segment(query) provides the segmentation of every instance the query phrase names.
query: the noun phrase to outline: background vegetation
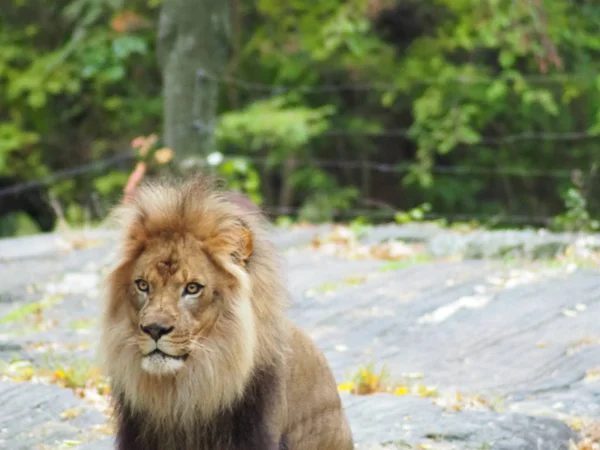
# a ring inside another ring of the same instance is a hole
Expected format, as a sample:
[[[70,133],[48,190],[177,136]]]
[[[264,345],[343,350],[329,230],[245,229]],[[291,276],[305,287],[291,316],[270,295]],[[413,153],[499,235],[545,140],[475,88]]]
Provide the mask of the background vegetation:
[[[398,210],[418,211],[416,215],[460,220],[476,218],[492,225],[520,224],[549,225],[557,229],[595,229],[600,211],[600,191],[596,175],[600,129],[600,3],[582,0],[322,0],[318,2],[266,0],[251,2],[232,0],[230,61],[225,73],[212,73],[199,67],[197,90],[211,83],[219,86],[218,121],[209,125],[189,119],[200,135],[214,133],[217,148],[206,152],[207,166],[226,177],[232,187],[246,191],[269,211],[315,221],[364,216],[372,220],[394,219]],[[34,193],[58,204],[71,224],[101,218],[120,197],[136,159],[152,161],[148,172],[175,171],[177,158],[165,165],[131,150],[132,139],[154,133],[162,135],[161,75],[155,48],[161,0],[19,0],[3,6],[0,18],[0,178],[0,212],[16,211],[14,193],[3,192],[2,186],[42,179],[43,191]],[[23,232],[22,216],[11,214],[2,218],[1,233]],[[90,167],[75,176],[45,176],[91,163]]]

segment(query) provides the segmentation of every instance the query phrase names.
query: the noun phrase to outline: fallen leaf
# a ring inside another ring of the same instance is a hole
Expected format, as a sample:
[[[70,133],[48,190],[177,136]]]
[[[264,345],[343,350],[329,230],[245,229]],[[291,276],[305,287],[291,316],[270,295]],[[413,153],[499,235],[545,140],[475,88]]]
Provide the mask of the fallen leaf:
[[[84,412],[81,408],[71,408],[62,412],[60,416],[63,420],[68,420],[73,419],[79,416]]]

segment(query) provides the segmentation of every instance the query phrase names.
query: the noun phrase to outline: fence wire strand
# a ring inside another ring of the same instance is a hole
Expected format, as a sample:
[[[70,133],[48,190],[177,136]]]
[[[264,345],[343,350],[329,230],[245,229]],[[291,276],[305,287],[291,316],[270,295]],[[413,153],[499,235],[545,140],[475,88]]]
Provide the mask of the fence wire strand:
[[[64,170],[57,171],[41,179],[17,184],[0,189],[0,197],[18,194],[25,191],[39,187],[53,184],[63,179],[81,175],[95,171],[105,169],[123,162],[132,161],[134,158],[133,154],[122,154]],[[506,176],[527,178],[532,177],[569,178],[573,176],[573,170],[553,170],[506,168],[507,167],[489,168],[464,166],[435,166],[430,169],[432,173],[465,176],[475,175],[486,176]],[[323,167],[335,169],[368,169],[380,173],[403,174],[409,173],[412,169],[405,165],[370,161],[348,160],[341,160],[318,158],[306,158],[309,163]],[[266,157],[245,156],[223,156],[223,162],[242,160],[255,164],[267,164],[271,160]]]
[[[201,68],[197,73],[197,82],[208,81],[228,85],[249,91],[268,93],[274,95],[290,92],[319,93],[333,93],[347,91],[367,92],[372,91],[387,92],[400,90],[402,85],[391,83],[322,84],[314,85],[308,84],[284,85],[268,84],[240,79],[230,76],[219,76]],[[455,83],[468,85],[489,84],[500,81],[509,83],[519,81],[531,83],[547,83],[596,81],[596,74],[566,74],[532,75],[513,77],[462,76],[454,77],[425,77],[410,81],[411,85],[429,85]],[[574,170],[562,169],[552,169],[497,167],[475,167],[463,166],[435,166],[428,169],[435,174],[457,176],[498,176],[528,178],[533,177],[545,177],[559,179],[573,177]],[[114,156],[67,169],[57,171],[41,179],[17,184],[0,189],[0,198],[21,193],[34,188],[51,185],[60,180],[108,168],[134,159],[133,152]],[[501,136],[480,136],[475,143],[461,143],[460,146],[494,145],[510,144],[527,141],[547,141],[570,142],[594,139],[599,138],[600,134],[584,131],[559,132],[531,131],[524,131],[519,133]],[[336,169],[350,169],[365,170],[398,175],[409,173],[412,169],[407,165],[373,161],[360,161],[317,158],[307,158],[310,164]],[[373,138],[399,137],[409,139],[413,138],[410,128],[391,128],[378,130],[336,129],[327,130],[316,137],[354,137],[361,136]],[[551,218],[516,215],[487,215],[456,214],[443,216],[451,220],[492,220],[501,217],[514,223],[534,223],[548,224]],[[361,215],[393,217],[394,211],[350,209],[341,211],[333,211],[334,214],[356,216]],[[243,156],[225,156],[223,161],[237,160],[242,159],[254,164],[264,164],[269,162],[267,157]],[[200,133],[214,133],[214,124],[207,126],[196,119],[191,122]],[[279,214],[296,214],[301,208],[269,208],[267,212]],[[437,219],[442,217],[434,214],[427,214],[428,219]]]
[[[197,80],[203,79],[232,86],[250,91],[267,92],[275,95],[290,92],[321,93],[332,93],[346,91],[390,91],[399,90],[399,85],[380,83],[364,84],[345,84],[335,85],[329,84],[315,85],[297,84],[299,85],[280,86],[243,80],[227,75],[220,76],[200,68],[197,72]],[[600,137],[600,133],[584,130],[580,131],[560,132],[527,131],[501,136],[478,136],[473,143],[465,142],[460,142],[460,146],[495,145],[511,144],[523,141],[545,141],[570,142],[596,139]],[[414,82],[425,84],[441,84],[449,82],[455,82],[465,84],[489,84],[499,81],[511,81],[520,80],[534,82],[554,82],[580,79],[587,80],[595,80],[596,76],[581,74],[555,74],[553,75],[536,75],[513,78],[464,77],[444,78],[425,77]],[[398,137],[409,139],[414,138],[409,128],[391,128],[379,130],[342,129],[328,129],[316,137],[343,137],[358,136],[387,138]],[[214,126],[207,126],[198,120],[194,120],[194,125],[200,134],[214,133]]]
[[[54,172],[44,178],[14,185],[0,189],[0,198],[21,193],[34,188],[53,184],[63,179],[81,175],[98,170],[102,170],[126,161],[133,160],[133,154],[121,154],[75,167]]]
[[[403,84],[418,85],[440,85],[454,83],[467,85],[490,84],[497,82],[521,82],[541,84],[582,81],[596,83],[597,74],[570,73],[538,75],[526,75],[507,77],[497,76],[499,77],[477,75],[467,76],[419,77],[403,83],[383,83],[379,82],[350,84],[346,83],[334,84],[300,84],[286,85],[270,84],[246,80],[227,75],[219,75],[203,69],[197,69],[197,77],[234,86],[249,91],[279,94],[289,92],[318,93],[332,93],[346,91],[355,91],[359,92],[370,91],[395,91],[400,89]]]

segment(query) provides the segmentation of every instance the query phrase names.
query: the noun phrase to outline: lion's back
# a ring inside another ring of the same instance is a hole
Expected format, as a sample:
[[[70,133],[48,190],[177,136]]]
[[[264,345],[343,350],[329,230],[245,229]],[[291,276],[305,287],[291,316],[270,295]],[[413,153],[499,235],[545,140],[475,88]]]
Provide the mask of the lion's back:
[[[353,442],[350,427],[345,414],[334,377],[325,357],[306,333],[291,323],[291,351],[286,362],[286,376],[285,383],[286,389],[287,419],[283,430],[289,443],[289,448],[295,450],[348,450],[353,449]]]

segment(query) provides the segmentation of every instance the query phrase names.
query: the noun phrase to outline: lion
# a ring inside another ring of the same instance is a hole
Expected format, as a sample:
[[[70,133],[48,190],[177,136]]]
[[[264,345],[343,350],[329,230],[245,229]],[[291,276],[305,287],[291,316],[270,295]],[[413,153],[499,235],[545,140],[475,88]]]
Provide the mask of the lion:
[[[112,383],[117,449],[124,450],[349,450],[354,448],[352,434],[332,372],[324,356],[308,335],[285,317],[289,297],[274,246],[268,238],[267,220],[258,207],[239,196],[233,196],[207,177],[196,177],[190,180],[145,182],[131,201],[116,208],[113,217],[119,218],[122,231],[118,261],[107,277],[100,341],[104,368]]]

